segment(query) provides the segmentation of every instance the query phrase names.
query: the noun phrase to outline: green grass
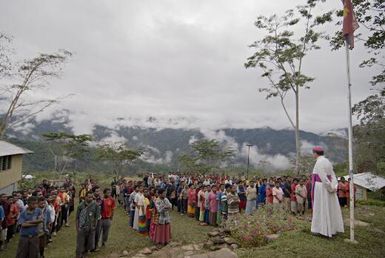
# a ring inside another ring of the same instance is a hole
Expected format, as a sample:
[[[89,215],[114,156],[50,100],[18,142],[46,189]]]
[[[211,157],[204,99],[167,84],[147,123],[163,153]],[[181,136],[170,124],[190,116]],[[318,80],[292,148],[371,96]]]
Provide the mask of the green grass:
[[[310,223],[305,230],[297,232],[286,232],[275,241],[265,246],[259,248],[245,249],[240,249],[236,252],[241,258],[270,257],[350,257],[385,257],[385,233],[375,231],[376,228],[385,232],[385,208],[373,206],[359,206],[356,210],[356,219],[371,223],[369,227],[356,227],[355,233],[355,237],[359,244],[351,244],[343,241],[350,237],[349,227],[345,227],[345,232],[332,239],[314,236],[310,232]],[[348,216],[349,211],[345,208],[343,211],[345,217]]]

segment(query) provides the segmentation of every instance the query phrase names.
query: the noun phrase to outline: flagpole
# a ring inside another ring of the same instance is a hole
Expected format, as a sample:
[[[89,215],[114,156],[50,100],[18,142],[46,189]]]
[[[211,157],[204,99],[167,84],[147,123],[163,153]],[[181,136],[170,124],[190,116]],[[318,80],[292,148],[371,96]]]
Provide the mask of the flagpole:
[[[352,117],[351,93],[351,87],[350,64],[349,45],[346,41],[346,60],[347,64],[348,98],[348,114],[349,118],[348,119],[349,123],[348,130],[348,145],[349,167],[349,174],[350,182],[349,186],[350,196],[349,195],[350,201],[350,206],[349,204],[350,210],[350,241],[352,242],[356,242],[354,237],[355,235],[354,226],[354,194],[353,167],[353,146],[352,140],[353,136]]]

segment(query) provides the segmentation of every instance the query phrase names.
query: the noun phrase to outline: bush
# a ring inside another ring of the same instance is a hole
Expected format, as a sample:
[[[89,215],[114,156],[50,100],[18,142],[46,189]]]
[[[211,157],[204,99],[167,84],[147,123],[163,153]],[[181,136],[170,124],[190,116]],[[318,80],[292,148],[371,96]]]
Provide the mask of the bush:
[[[241,245],[243,247],[261,246],[267,243],[265,236],[267,235],[281,233],[299,228],[301,224],[299,220],[282,209],[278,210],[271,207],[265,206],[255,211],[253,215],[241,215],[239,220],[239,224],[237,228],[232,231],[231,234]]]
[[[366,200],[357,200],[356,203],[362,205],[367,205],[374,206],[385,207],[385,201],[378,200],[374,199],[370,199]]]

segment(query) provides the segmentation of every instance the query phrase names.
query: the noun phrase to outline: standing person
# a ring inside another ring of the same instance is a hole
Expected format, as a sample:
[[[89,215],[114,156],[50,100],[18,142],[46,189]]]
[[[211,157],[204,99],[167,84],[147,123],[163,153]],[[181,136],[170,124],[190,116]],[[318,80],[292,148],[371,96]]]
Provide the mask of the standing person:
[[[237,190],[235,185],[233,185],[230,189],[230,191],[227,195],[227,202],[228,206],[227,213],[227,224],[226,222],[227,228],[231,229],[238,224],[239,208],[239,204],[240,202],[238,194],[236,192]]]
[[[105,188],[103,192],[104,196],[101,207],[101,225],[102,247],[104,247],[108,239],[109,231],[111,226],[114,213],[114,210],[116,206],[115,201],[115,199],[111,197],[111,190],[107,188]],[[96,241],[95,245],[97,248],[98,244]]]
[[[150,203],[151,211],[151,220],[149,233],[150,241],[151,239],[154,243],[155,241],[155,230],[159,220],[159,214],[156,208],[156,205],[155,205],[158,200],[158,194],[159,193],[155,192]]]
[[[169,243],[171,239],[171,227],[170,222],[171,222],[170,218],[169,211],[172,207],[171,203],[170,202],[165,196],[165,192],[162,188],[158,192],[159,197],[155,204],[157,210],[159,215],[158,219],[158,223],[155,225],[155,229],[153,242],[156,244],[165,245]]]
[[[18,223],[21,225],[20,232],[20,236],[17,250],[16,255],[17,258],[39,258],[39,239],[38,235],[39,231],[39,224],[43,223],[43,220],[41,218],[41,209],[37,208],[38,204],[38,200],[36,196],[32,196],[28,198],[28,208],[23,212],[20,215]]]
[[[82,258],[90,251],[95,248],[95,230],[98,219],[100,215],[100,211],[97,205],[93,199],[93,194],[90,190],[86,195],[84,200],[79,205],[77,209],[76,218],[76,227],[77,231],[76,246],[76,258]]]
[[[258,205],[264,205],[266,201],[266,186],[267,180],[265,179],[263,179],[261,184],[258,190]]]
[[[337,193],[339,201],[339,203],[341,207],[345,207],[347,203],[346,195],[345,190],[345,182],[346,182],[344,177],[341,177],[340,181],[339,181],[337,189]]]
[[[283,199],[284,209],[288,212],[290,212],[291,208],[291,203],[290,205],[291,198],[290,200],[291,194],[291,186],[289,180],[288,182],[288,178],[284,177],[283,179],[282,186],[283,187],[281,187],[284,193],[284,201]]]
[[[209,203],[210,187],[208,186],[206,186],[204,195],[205,193],[204,209],[205,207],[204,212],[204,223],[208,225],[209,223],[209,217],[210,201]]]
[[[302,179],[300,179],[299,184],[296,186],[295,191],[297,203],[297,207],[298,213],[304,215],[305,207],[304,207],[307,196],[307,190],[305,185],[304,184],[304,180]]]
[[[80,201],[84,200],[85,196],[87,192],[87,189],[86,184],[81,184],[81,188],[79,192],[79,199]]]
[[[273,201],[273,205],[275,209],[280,209],[282,208],[283,196],[284,194],[282,189],[278,181],[277,182],[276,180],[275,185],[272,189]]]
[[[205,209],[205,193],[207,189],[207,187],[202,185],[202,187],[200,191],[198,193],[198,204],[200,213],[199,218],[200,223],[201,221],[201,225],[205,225],[204,221]]]
[[[130,218],[129,224],[133,229],[134,225],[135,209],[136,204],[135,203],[135,199],[137,192],[137,186],[134,186],[133,191],[129,196],[128,201],[128,207]]]
[[[273,199],[274,199],[272,191],[274,187],[274,184],[272,182],[268,182],[270,183],[266,186],[266,204],[268,205],[272,205],[273,203]]]
[[[40,258],[44,258],[44,252],[45,248],[47,245],[47,235],[49,232],[49,230],[47,226],[49,223],[50,216],[49,215],[46,206],[47,208],[47,203],[45,198],[41,196],[38,200],[38,207],[41,211],[41,213],[39,219],[43,221],[39,226],[39,234],[38,232],[39,240],[39,250]]]
[[[196,197],[196,193],[195,186],[192,184],[189,185],[188,194],[188,202],[187,215],[190,217],[194,217],[195,215]]]
[[[247,203],[246,204],[246,214],[251,215],[256,206],[257,191],[255,185],[253,181],[251,181],[249,186],[247,187],[246,192]]]
[[[55,220],[55,212],[53,204],[54,200],[54,198],[53,196],[49,196],[49,197],[47,200],[47,208],[46,206],[47,211],[46,222],[46,228],[48,229],[47,236],[47,243],[53,242],[52,241],[51,236],[52,238],[52,232]]]
[[[133,225],[133,229],[138,231],[139,229],[139,218],[145,216],[145,212],[144,205],[145,205],[144,201],[143,188],[142,186],[138,186],[137,189],[137,193],[136,193],[134,201],[135,205],[135,211]]]
[[[308,176],[306,180],[307,197],[307,208],[308,210],[312,210],[312,183],[311,176]]]
[[[245,187],[244,182],[240,182],[237,189],[237,193],[239,197],[240,200],[239,207],[240,212],[243,212],[245,210],[246,206],[247,199],[246,196],[246,191]]]
[[[99,251],[99,245],[102,229],[102,220],[101,216],[102,204],[103,200],[101,191],[99,186],[96,186],[94,189],[94,200],[98,208],[100,216],[99,214],[99,217],[97,219],[95,231],[95,239],[94,243],[95,243],[94,247],[91,251],[91,252],[95,252]]]
[[[211,191],[209,195],[209,224],[212,226],[217,226],[217,214],[218,208],[217,193],[217,189],[215,185],[213,185]]]
[[[7,220],[10,210],[10,204],[8,203],[8,199],[7,195],[3,193],[3,194],[0,195],[0,204],[3,208],[5,219],[2,220],[0,235],[0,250],[2,250],[6,248],[7,233],[8,229]]]
[[[222,208],[222,224],[224,224],[227,222],[228,214],[228,201],[227,197],[229,193],[232,186],[233,185],[227,184],[225,185],[225,189],[221,197],[221,200],[220,200]]]
[[[152,203],[153,203],[152,198],[151,192],[147,191],[145,191],[145,204],[146,208],[145,213],[146,222],[146,226],[145,230],[146,234],[149,234],[150,230],[151,220],[153,206]]]
[[[186,214],[187,213],[188,197],[188,185],[184,185],[184,187],[181,192],[182,200],[182,214]]]
[[[219,188],[217,192],[217,201],[218,205],[217,218],[217,225],[219,225],[219,227],[222,223],[222,213],[223,209],[222,202],[222,197],[224,190],[224,184],[220,184]]]
[[[297,203],[295,190],[297,185],[298,185],[298,179],[294,178],[293,181],[293,183],[291,185],[291,211],[293,215],[296,215],[298,211],[297,210]]]
[[[316,160],[312,175],[312,179],[313,185],[312,189],[313,193],[313,212],[311,228],[311,232],[329,237],[331,237],[339,232],[344,232],[344,228],[341,211],[336,193],[338,184],[332,165],[328,159],[324,157],[324,151],[322,147],[318,146],[313,148],[313,156]]]
[[[195,209],[195,213],[194,215],[196,220],[199,221],[200,214],[200,210],[199,199],[198,201],[199,197],[199,193],[202,187],[202,185],[198,185],[195,190],[196,194],[195,193],[196,197],[195,195],[196,202]]]
[[[7,198],[10,205],[10,209],[9,213],[7,217],[7,224],[8,228],[7,233],[7,242],[9,242],[12,238],[16,232],[16,221],[19,215],[19,210],[16,203],[16,199],[11,196]]]
[[[149,201],[147,197],[146,197],[148,193],[147,190],[144,190],[143,197],[143,205],[141,208],[142,210],[138,219],[138,232],[142,234],[147,234],[148,230],[147,232],[147,206],[149,205]]]
[[[350,205],[350,183],[351,179],[349,177],[348,181],[345,181],[345,190],[346,206],[349,207]],[[355,201],[356,186],[354,184],[353,187],[354,192],[353,197],[353,201]]]

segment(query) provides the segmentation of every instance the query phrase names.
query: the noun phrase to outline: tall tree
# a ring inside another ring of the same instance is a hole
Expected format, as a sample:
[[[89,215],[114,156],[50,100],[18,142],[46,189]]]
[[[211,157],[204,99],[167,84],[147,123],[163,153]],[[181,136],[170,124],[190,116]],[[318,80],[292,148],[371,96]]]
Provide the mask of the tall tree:
[[[11,41],[11,37],[1,32],[0,33],[0,79],[10,75],[9,74],[9,73],[11,69],[11,65],[10,56],[12,52],[10,45]]]
[[[47,141],[51,142],[50,150],[54,157],[55,164],[54,164],[56,172],[62,173],[65,171],[71,161],[75,161],[73,165],[74,172],[76,169],[76,161],[82,160],[85,154],[89,152],[88,146],[90,141],[92,141],[92,137],[87,134],[76,135],[62,132],[51,132],[43,134],[43,136]]]
[[[270,87],[259,88],[259,92],[266,93],[266,100],[274,97],[278,97],[286,116],[295,132],[296,154],[296,158],[295,169],[296,173],[300,173],[300,88],[309,88],[309,83],[315,79],[303,73],[304,65],[304,59],[309,52],[321,48],[318,44],[319,40],[326,36],[322,33],[317,31],[317,27],[331,21],[333,12],[329,11],[317,16],[313,14],[318,3],[325,1],[309,0],[305,5],[298,6],[294,9],[287,10],[283,16],[271,15],[273,16],[259,16],[255,22],[255,26],[262,31],[261,35],[266,35],[261,38],[249,46],[256,51],[253,55],[246,60],[245,68],[255,68],[261,71],[261,76],[268,81]],[[295,104],[295,120],[289,112],[286,103],[286,98],[289,93],[294,94]]]
[[[206,173],[219,168],[222,163],[227,161],[234,156],[234,150],[225,146],[221,145],[217,140],[211,139],[201,139],[191,144],[192,153],[181,155],[179,159],[183,166],[190,172],[195,172]]]
[[[50,98],[34,100],[30,95],[48,86],[51,79],[59,77],[64,63],[72,55],[69,51],[61,50],[55,53],[47,54],[40,54],[39,56],[29,59],[23,61],[20,66],[11,62],[9,56],[9,49],[5,44],[10,42],[10,37],[0,33],[0,79],[7,75],[7,80],[1,84],[0,89],[1,95],[0,100],[1,104],[0,117],[0,139],[4,137],[7,128],[14,126],[30,118],[43,111],[53,104],[58,102],[59,98]]]
[[[116,177],[122,175],[123,168],[139,158],[144,152],[140,150],[129,149],[124,143],[104,143],[106,144],[101,144],[97,146],[97,158],[102,161],[107,161],[112,163],[113,173]]]

